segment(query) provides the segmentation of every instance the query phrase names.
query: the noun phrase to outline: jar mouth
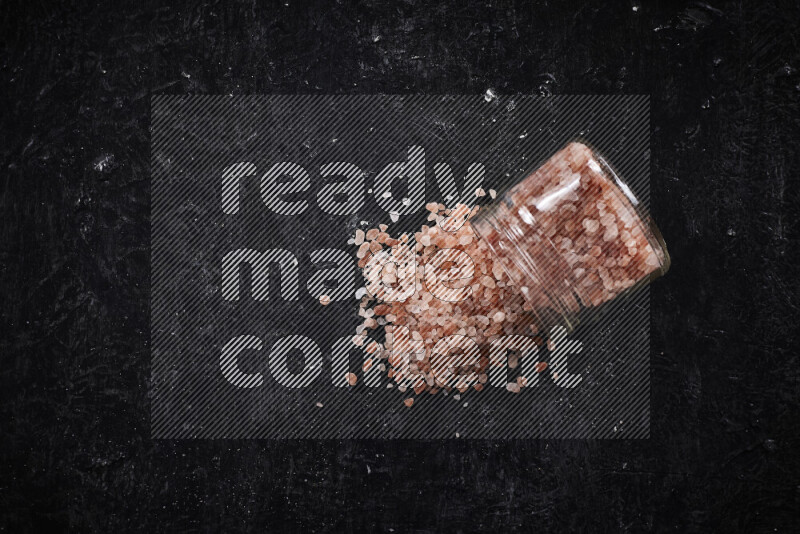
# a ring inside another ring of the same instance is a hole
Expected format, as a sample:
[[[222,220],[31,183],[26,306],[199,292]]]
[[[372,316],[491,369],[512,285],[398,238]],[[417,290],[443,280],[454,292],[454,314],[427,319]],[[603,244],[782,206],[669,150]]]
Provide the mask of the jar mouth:
[[[483,240],[517,286],[542,327],[549,326],[555,316],[558,324],[574,331],[582,310],[628,294],[667,272],[671,262],[664,240],[648,211],[625,182],[596,150],[581,141],[569,144],[523,180],[504,193],[495,203],[482,209],[471,222],[474,232]],[[576,263],[576,252],[581,252],[585,261],[587,250],[570,249],[574,239],[587,241],[586,234],[591,232],[597,265]],[[578,209],[574,213],[560,214],[561,206],[552,207],[553,202],[562,202],[564,208]],[[624,280],[610,278],[611,269],[623,274]],[[608,256],[597,244],[610,248]],[[555,227],[571,217],[565,225]],[[599,298],[597,286],[602,290]]]

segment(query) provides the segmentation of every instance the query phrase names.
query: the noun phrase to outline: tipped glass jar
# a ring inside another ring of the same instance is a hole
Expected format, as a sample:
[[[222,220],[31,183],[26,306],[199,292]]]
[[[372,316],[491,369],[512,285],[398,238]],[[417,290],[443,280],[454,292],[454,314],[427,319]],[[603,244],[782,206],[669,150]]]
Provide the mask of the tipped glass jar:
[[[554,155],[542,166],[506,192],[491,205],[482,209],[471,222],[474,231],[487,245],[520,290],[540,326],[558,323],[571,330],[576,328],[581,310],[599,306],[664,274],[669,269],[670,259],[663,238],[644,207],[635,197],[630,189],[599,154],[584,144],[574,141]]]

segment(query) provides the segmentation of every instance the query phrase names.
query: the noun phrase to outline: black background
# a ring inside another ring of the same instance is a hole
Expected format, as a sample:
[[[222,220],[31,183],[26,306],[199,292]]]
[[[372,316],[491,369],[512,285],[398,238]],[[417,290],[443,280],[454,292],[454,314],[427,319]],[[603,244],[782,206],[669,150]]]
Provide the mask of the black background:
[[[461,2],[454,7],[400,1],[304,4],[285,3],[196,2],[170,7],[154,2],[81,8],[67,2],[5,1],[0,6],[2,105],[2,310],[0,525],[10,531],[371,530],[414,532],[489,530],[739,532],[797,532],[800,495],[797,328],[798,160],[800,76],[799,6],[793,1],[589,5],[585,3]],[[670,273],[653,286],[651,438],[645,441],[154,441],[149,438],[149,97],[151,93],[482,93],[491,86],[500,94],[646,93],[651,95],[652,206],[674,259]]]

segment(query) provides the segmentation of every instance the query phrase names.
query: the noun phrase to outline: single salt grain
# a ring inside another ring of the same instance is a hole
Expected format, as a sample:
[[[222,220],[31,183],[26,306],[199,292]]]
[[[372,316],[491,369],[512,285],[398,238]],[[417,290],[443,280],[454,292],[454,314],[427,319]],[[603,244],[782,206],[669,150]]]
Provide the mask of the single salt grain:
[[[357,229],[355,233],[355,237],[354,244],[357,245],[361,245],[364,241],[365,237],[365,233],[362,229]]]
[[[475,192],[476,197],[482,197],[486,195],[485,189],[478,187]]]
[[[535,370],[538,374],[539,373],[543,372],[548,366],[549,365],[545,362],[537,362],[535,366]]]
[[[498,323],[502,322],[505,318],[505,313],[501,311],[497,311],[493,316],[493,320]]]
[[[412,398],[408,398],[403,401],[405,406],[407,407],[411,407],[414,403],[414,399]]]
[[[350,386],[355,386],[357,382],[357,376],[353,373],[347,373],[346,378],[347,381]]]
[[[490,197],[493,199],[495,199],[497,195],[497,193],[494,189],[490,189],[489,192]]]
[[[321,305],[326,306],[332,301],[328,295],[322,295],[319,297],[319,301]]]
[[[595,233],[598,229],[600,224],[597,220],[591,219],[583,219],[583,225],[587,232],[591,234]]]
[[[617,238],[618,234],[618,228],[615,224],[610,226],[607,226],[603,236],[603,241],[611,241]]]
[[[510,392],[515,393],[519,393],[520,391],[520,386],[515,382],[511,382],[506,384],[506,389]]]
[[[496,280],[500,280],[502,277],[504,272],[502,266],[498,263],[494,263],[492,267],[492,273],[494,277]]]
[[[322,408],[323,406],[323,404],[319,402],[317,402],[316,405],[317,408]]]

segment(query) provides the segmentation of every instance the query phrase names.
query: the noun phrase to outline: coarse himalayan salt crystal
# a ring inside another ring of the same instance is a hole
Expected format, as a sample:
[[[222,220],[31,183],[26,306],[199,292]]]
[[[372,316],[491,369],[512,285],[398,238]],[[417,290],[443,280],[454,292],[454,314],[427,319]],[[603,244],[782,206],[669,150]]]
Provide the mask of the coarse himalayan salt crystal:
[[[595,233],[598,229],[600,224],[599,222],[593,219],[585,218],[582,224],[588,233],[591,234]]]

